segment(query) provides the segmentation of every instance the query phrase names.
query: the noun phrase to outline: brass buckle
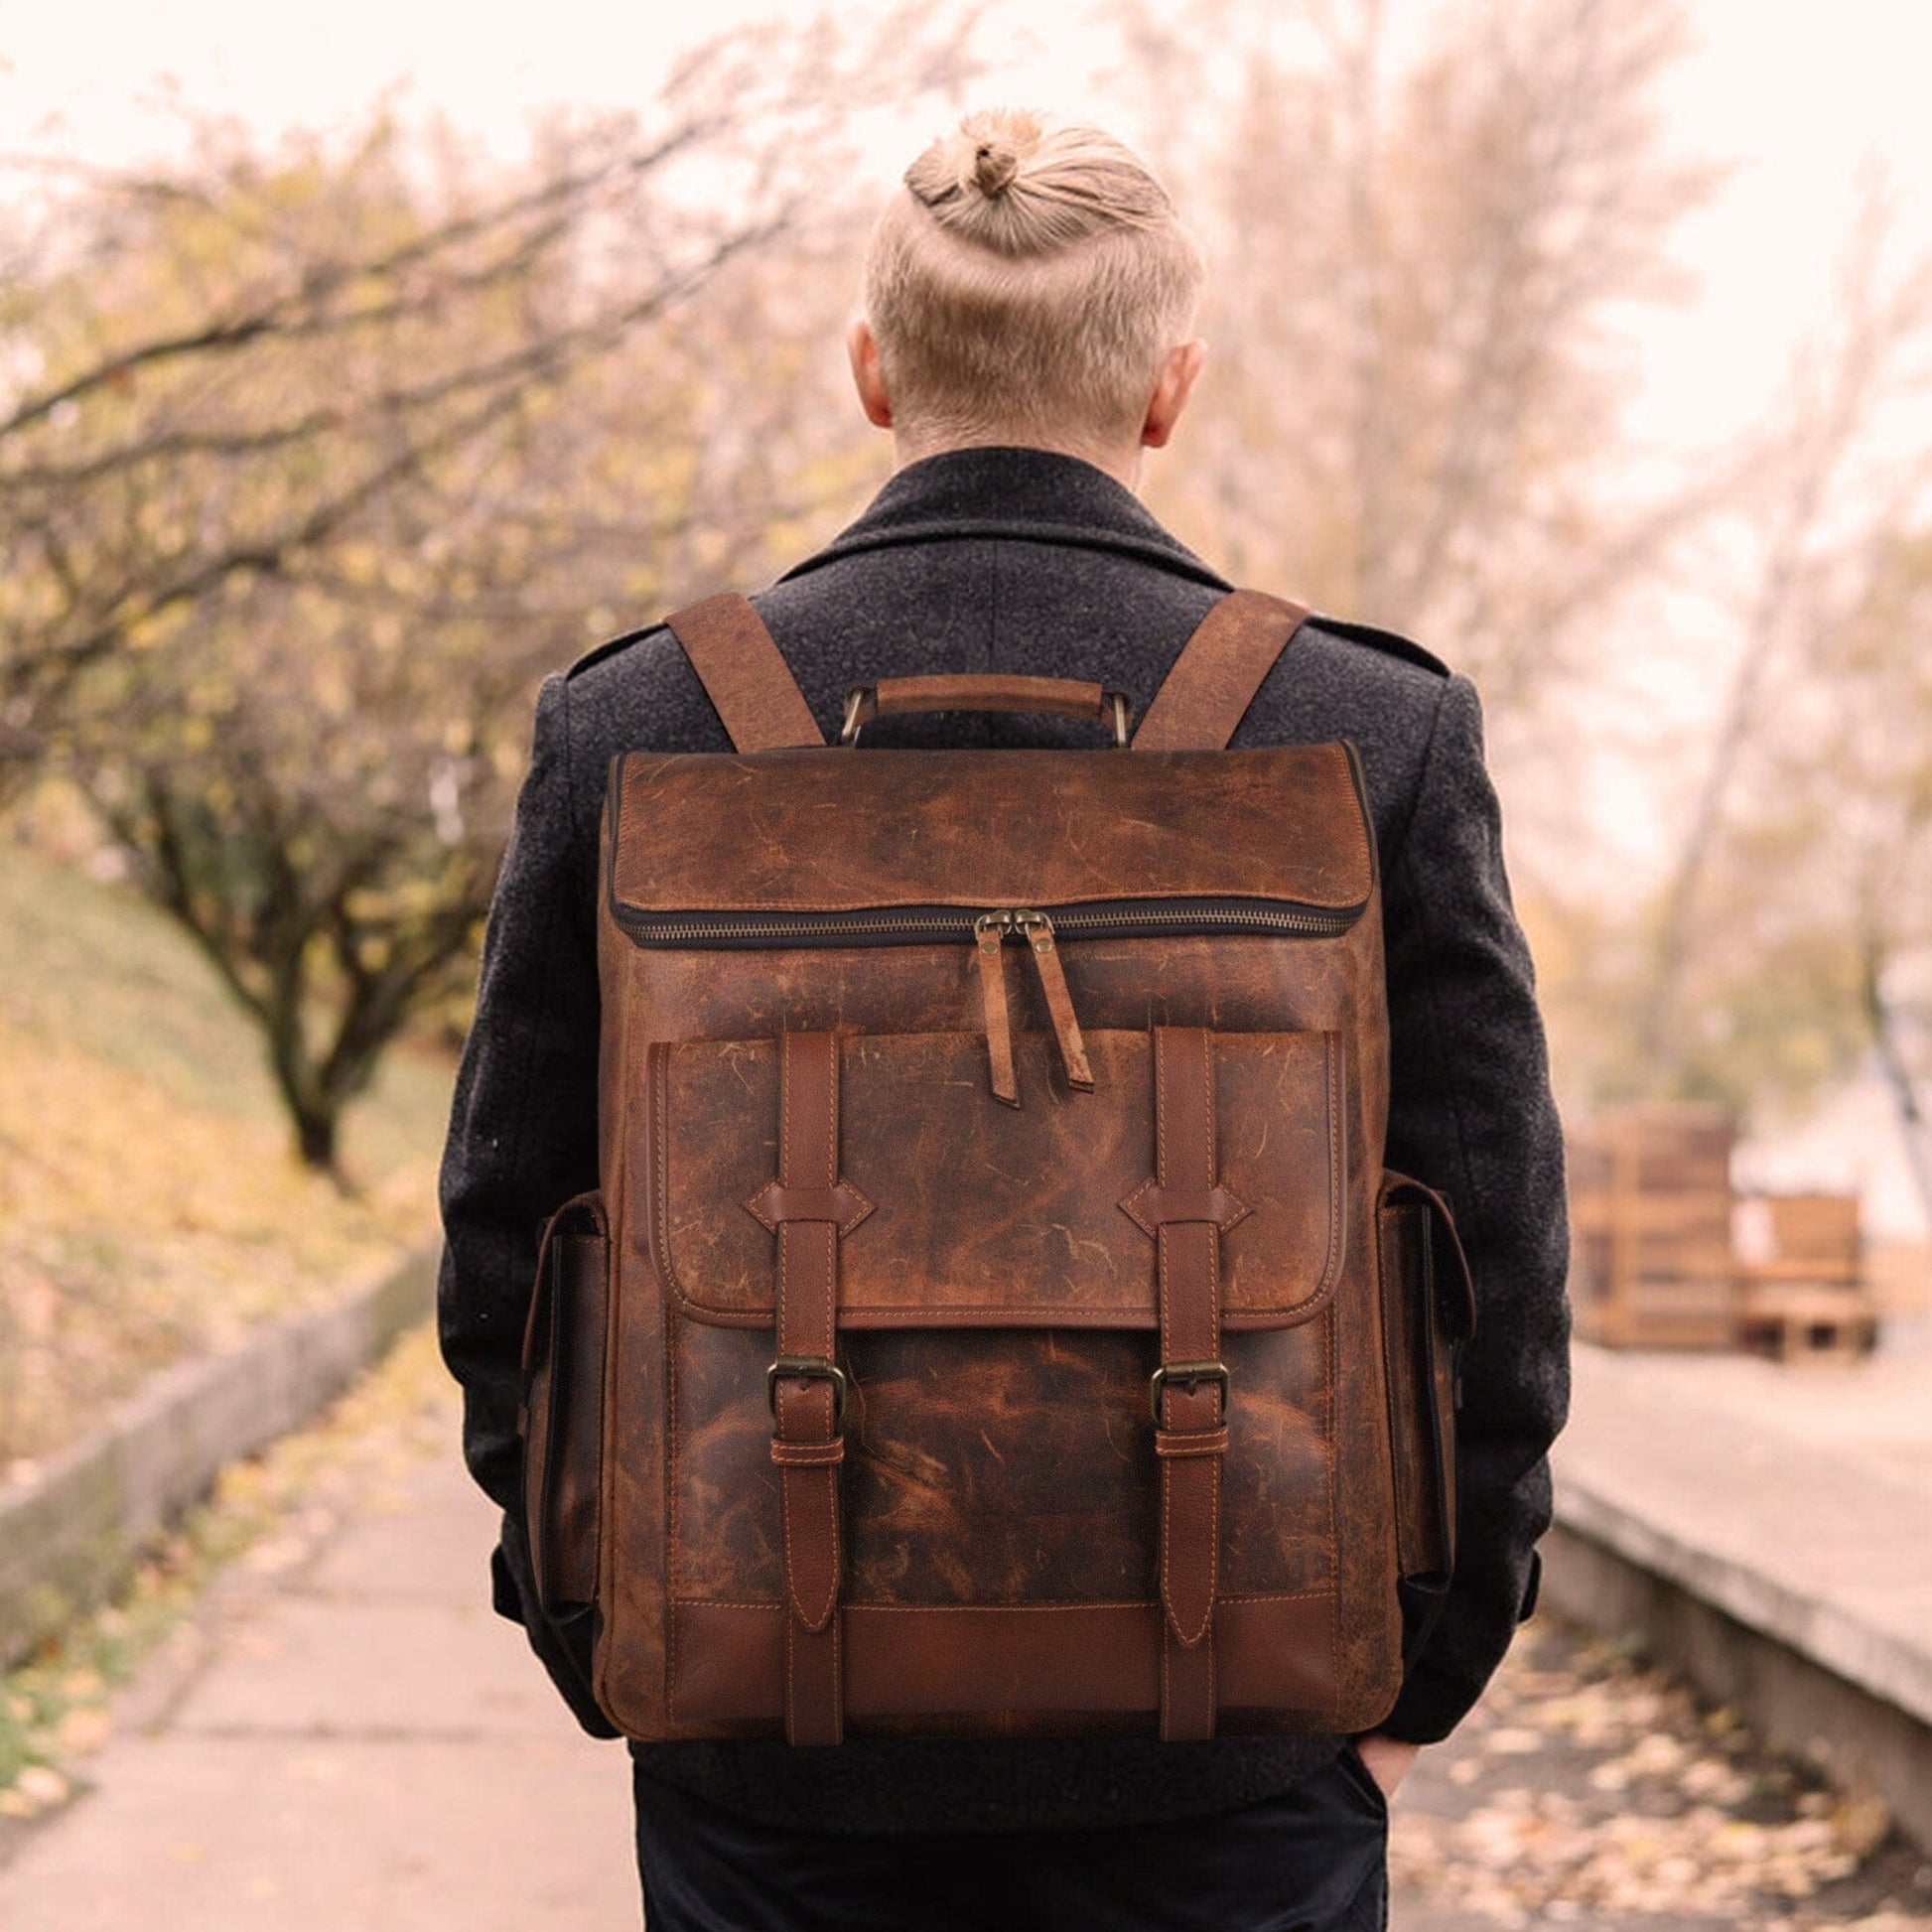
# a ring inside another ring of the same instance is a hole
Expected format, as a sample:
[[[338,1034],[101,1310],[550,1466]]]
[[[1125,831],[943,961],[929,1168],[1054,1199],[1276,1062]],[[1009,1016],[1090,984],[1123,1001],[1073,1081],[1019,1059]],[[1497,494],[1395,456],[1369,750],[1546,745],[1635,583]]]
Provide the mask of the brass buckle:
[[[1163,1427],[1162,1398],[1168,1382],[1179,1383],[1189,1395],[1194,1394],[1202,1381],[1217,1383],[1220,1391],[1220,1409],[1222,1421],[1226,1418],[1229,1399],[1229,1372],[1225,1364],[1218,1360],[1164,1363],[1155,1370],[1151,1379],[1151,1409],[1156,1427]]]
[[[780,1380],[791,1379],[802,1381],[825,1380],[832,1385],[834,1410],[833,1429],[835,1434],[842,1431],[847,1404],[848,1378],[840,1367],[826,1358],[781,1355],[768,1365],[766,1372],[767,1403],[775,1425],[777,1421],[777,1385]]]

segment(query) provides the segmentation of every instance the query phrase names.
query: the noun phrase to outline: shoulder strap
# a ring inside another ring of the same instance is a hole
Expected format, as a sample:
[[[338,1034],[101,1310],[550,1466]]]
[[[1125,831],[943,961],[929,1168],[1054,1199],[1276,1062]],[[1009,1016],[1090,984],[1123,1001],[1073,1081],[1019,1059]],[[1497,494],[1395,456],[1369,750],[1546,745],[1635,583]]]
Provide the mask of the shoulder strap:
[[[1228,594],[1213,606],[1183,646],[1168,676],[1150,704],[1132,741],[1138,751],[1224,750],[1271,668],[1309,616],[1307,608],[1262,592],[1243,589]]]
[[[751,603],[739,594],[718,595],[673,614],[665,622],[680,643],[739,754],[786,747],[822,746],[825,741],[780,651]]]

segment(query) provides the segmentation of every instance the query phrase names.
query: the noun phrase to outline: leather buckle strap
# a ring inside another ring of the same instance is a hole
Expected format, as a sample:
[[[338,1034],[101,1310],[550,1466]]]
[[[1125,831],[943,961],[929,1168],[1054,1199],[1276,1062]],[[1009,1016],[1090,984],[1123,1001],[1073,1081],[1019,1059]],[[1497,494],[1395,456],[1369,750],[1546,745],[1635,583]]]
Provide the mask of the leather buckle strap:
[[[1155,1369],[1151,1378],[1151,1409],[1157,1427],[1162,1423],[1165,1391],[1170,1382],[1177,1383],[1192,1397],[1201,1381],[1216,1383],[1220,1392],[1220,1414],[1224,1418],[1227,1411],[1229,1391],[1229,1373],[1224,1363],[1218,1360],[1164,1363]]]
[[[784,1034],[781,1048],[778,1202],[794,1211],[777,1222],[777,1356],[765,1378],[774,1421],[772,1458],[779,1471],[786,1593],[785,1698],[787,1736],[794,1745],[836,1743],[842,1738],[842,1638],[838,1607],[842,1568],[839,1479],[847,1379],[836,1363],[839,1221],[839,1043],[834,1034]]]
[[[843,1427],[849,1387],[847,1375],[837,1364],[825,1358],[780,1355],[766,1369],[767,1402],[775,1424],[778,1419],[778,1385],[781,1380],[825,1380],[831,1384],[833,1395],[833,1432],[838,1433]]]
[[[1203,1029],[1156,1028],[1153,1035],[1156,1087],[1157,1173],[1153,1186],[1136,1190],[1121,1206],[1145,1227],[1151,1213],[1158,1246],[1161,1358],[1149,1385],[1161,1478],[1161,1581],[1163,1628],[1161,1735],[1167,1739],[1210,1738],[1216,1722],[1213,1620],[1218,1584],[1222,1460],[1228,1446],[1229,1376],[1220,1355],[1219,1241],[1228,1216],[1218,1210],[1215,1174],[1212,1035]]]

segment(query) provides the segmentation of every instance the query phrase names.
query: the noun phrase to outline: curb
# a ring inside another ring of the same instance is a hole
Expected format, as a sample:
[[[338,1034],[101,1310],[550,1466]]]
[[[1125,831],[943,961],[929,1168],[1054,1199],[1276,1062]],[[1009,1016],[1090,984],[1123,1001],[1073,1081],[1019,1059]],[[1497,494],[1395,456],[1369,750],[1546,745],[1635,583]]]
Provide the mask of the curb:
[[[1545,1602],[1587,1629],[1634,1635],[1646,1653],[1683,1673],[1711,1700],[1737,1709],[1771,1747],[1807,1759],[1844,1788],[1879,1796],[1909,1840],[1932,1850],[1932,1726],[1925,1715],[1926,1658],[1843,1612],[1803,1597],[1749,1569],[1689,1547],[1572,1479],[1559,1484],[1555,1523],[1543,1542]]]
[[[270,1324],[235,1351],[185,1362],[160,1372],[100,1427],[47,1460],[32,1478],[0,1491],[0,1666],[11,1665],[71,1618],[108,1600],[134,1570],[161,1530],[208,1492],[221,1468],[306,1424],[434,1307],[437,1249],[428,1243],[378,1280],[329,1309]]]
[[[1565,1474],[1556,1511],[1561,1527],[1698,1599],[1772,1642],[1781,1645],[1923,1725],[1932,1725],[1932,1649],[1910,1643],[1851,1609],[1795,1587],[1748,1565],[1687,1543],[1576,1474]]]

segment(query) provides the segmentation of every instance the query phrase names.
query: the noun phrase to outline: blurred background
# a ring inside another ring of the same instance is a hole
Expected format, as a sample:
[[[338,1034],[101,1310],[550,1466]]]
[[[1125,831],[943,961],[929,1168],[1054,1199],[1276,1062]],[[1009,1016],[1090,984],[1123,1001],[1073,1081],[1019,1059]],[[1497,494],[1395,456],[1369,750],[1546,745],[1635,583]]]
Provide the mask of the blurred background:
[[[1227,574],[1416,637],[1477,681],[1572,1142],[1580,1406],[1562,1460],[1549,1600],[1481,1721],[1426,1764],[1396,1831],[1408,1925],[1932,1925],[1932,27],[1886,0],[1385,0],[860,7],[817,18],[727,0],[699,9],[460,11],[433,1],[0,4],[0,1920],[30,1926],[112,1924],[136,1866],[191,1887],[152,1924],[228,1924],[203,1897],[252,1897],[250,1925],[345,1922],[274,1848],[169,1820],[185,1778],[138,1770],[141,1740],[198,1766],[192,1683],[221,1684],[236,1627],[288,1658],[289,1594],[399,1517],[456,1617],[480,1617],[478,1681],[535,1734],[556,1719],[486,1611],[472,1503],[442,1482],[451,1409],[420,1333],[435,1160],[538,681],[602,639],[715,589],[762,584],[857,513],[891,463],[848,395],[841,345],[866,225],[910,156],[965,103],[1015,99],[1100,120],[1155,160],[1207,244],[1209,374],[1146,492],[1157,513]],[[431,1879],[381,1866],[355,1897],[369,1924],[443,1924]],[[546,1792],[621,1774],[565,1741]],[[173,1647],[180,1695],[135,1697]],[[273,1741],[287,1686],[251,1706]],[[378,1356],[345,1411],[324,1404]]]

